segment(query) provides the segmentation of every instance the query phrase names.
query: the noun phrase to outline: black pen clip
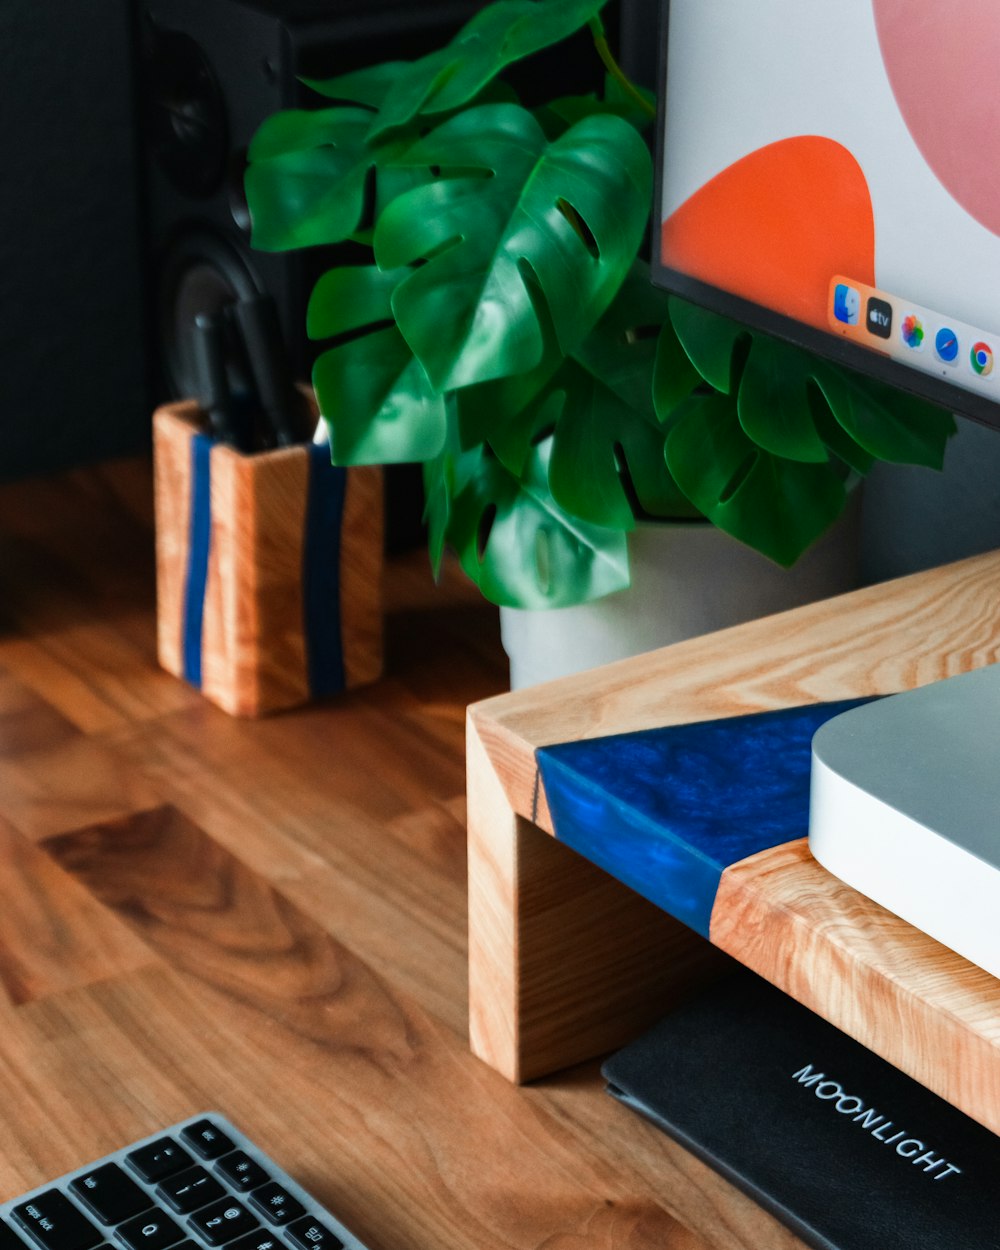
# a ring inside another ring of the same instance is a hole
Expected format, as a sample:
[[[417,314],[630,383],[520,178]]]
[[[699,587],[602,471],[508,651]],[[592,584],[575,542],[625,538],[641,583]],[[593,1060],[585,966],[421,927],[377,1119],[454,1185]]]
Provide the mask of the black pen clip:
[[[220,314],[200,313],[195,317],[193,328],[194,361],[199,390],[198,400],[207,417],[211,433],[218,440],[239,450],[246,450],[242,436],[235,419],[227,369],[226,333],[223,318]]]
[[[292,380],[287,354],[275,303],[270,295],[263,294],[239,300],[234,307],[262,408],[273,431],[278,446],[286,446],[302,441],[300,423],[301,402]]]

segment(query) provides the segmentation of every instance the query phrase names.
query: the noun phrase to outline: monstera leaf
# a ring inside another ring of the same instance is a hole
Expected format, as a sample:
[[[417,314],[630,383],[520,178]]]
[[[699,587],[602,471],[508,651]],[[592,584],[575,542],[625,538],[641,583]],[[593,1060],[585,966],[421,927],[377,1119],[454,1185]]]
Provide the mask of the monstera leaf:
[[[657,350],[657,332],[664,321],[666,296],[651,287],[647,264],[637,261],[608,311],[578,348],[565,358],[550,341],[543,365],[535,374],[498,383],[487,410],[503,415],[485,435],[510,471],[519,473],[538,435],[552,434],[549,486],[556,501],[570,513],[593,524],[624,530],[633,529],[636,508],[648,516],[678,518],[696,515],[696,510],[679,490],[668,469],[663,454],[666,431],[658,419],[652,401],[652,379]],[[689,392],[699,377],[679,348],[677,385]],[[525,401],[519,410],[513,407],[519,397]]]
[[[772,455],[750,440],[743,430],[734,397],[719,392],[688,397],[675,408],[666,442],[666,461],[681,490],[713,524],[787,568],[839,517],[847,498],[844,482],[834,465],[803,462]]]
[[[445,399],[433,390],[425,372],[391,321],[390,295],[409,270],[383,272],[371,265],[334,269],[322,276],[312,294],[306,319],[309,337],[320,340],[367,328],[368,333],[330,348],[317,358],[313,371],[313,382],[320,408],[329,429],[332,459],[339,465],[423,461],[438,455],[444,443],[446,430]]]
[[[845,433],[872,456],[886,461],[915,464],[937,469],[942,469],[947,441],[957,429],[952,415],[929,403],[906,394],[887,384],[833,367],[822,361],[816,361],[812,375],[830,410]]]
[[[625,119],[638,130],[645,131],[650,126],[655,115],[655,97],[645,89],[635,88],[635,95],[626,93],[614,77],[607,75],[603,97],[592,95],[562,97],[533,110],[549,139],[555,138],[570,126],[588,116],[612,114]]]
[[[370,242],[371,221],[397,196],[434,178],[429,163],[398,160],[421,134],[415,129],[396,132],[387,138],[372,136],[373,109],[407,62],[396,62],[376,66],[324,82],[310,83],[318,91],[349,102],[339,107],[317,110],[285,110],[264,120],[250,144],[244,187],[251,218],[253,246],[264,251],[282,251],[348,240]],[[483,103],[517,103],[516,93],[505,83],[489,83],[478,99]],[[368,205],[369,179],[375,174],[373,206]]]
[[[446,47],[399,68],[394,80],[382,97],[372,133],[373,139],[393,128],[407,124],[420,114],[442,114],[468,103],[507,66],[569,36],[596,16],[607,0],[501,0],[477,13]],[[338,89],[334,80],[323,85],[327,95]]]
[[[501,605],[535,608],[558,607],[583,602],[629,586],[626,538],[623,533],[587,524],[569,515],[553,501],[547,485],[550,439],[533,448],[521,476],[513,475],[485,448],[478,448],[425,466],[425,483],[428,488],[428,516],[435,534],[431,548],[447,539],[458,555],[463,568],[488,600]]]
[[[819,465],[832,453],[857,470],[865,473],[874,458],[941,468],[946,442],[955,429],[953,418],[935,406],[902,393],[889,386],[832,365],[800,349],[758,333],[717,314],[674,298],[670,303],[670,318],[687,354],[704,379],[722,393],[735,395],[740,423],[749,440],[780,458]]]
[[[532,369],[542,358],[544,342],[529,283],[534,280],[541,291],[562,349],[569,350],[585,336],[608,305],[632,264],[646,223],[651,183],[651,162],[642,139],[628,123],[615,116],[586,117],[550,144],[532,114],[519,106],[499,104],[472,108],[444,123],[407,151],[403,163],[440,166],[445,176],[396,198],[378,218],[374,241],[377,264],[386,269],[423,262],[395,291],[392,306],[399,328],[440,392]]]
[[[607,313],[557,374],[551,386],[563,390],[565,400],[555,426],[549,480],[553,495],[564,508],[594,523],[630,530],[636,506],[651,517],[684,518],[697,514],[668,471],[663,454],[665,431],[657,418],[652,395],[658,331],[666,320],[666,297],[651,286],[647,265],[637,261]],[[677,386],[688,392],[699,379],[695,371],[679,352]]]
[[[372,117],[367,109],[343,107],[313,111],[288,110],[269,117],[257,131],[249,147],[245,186],[252,224],[252,245],[260,250],[277,251],[339,242],[350,237],[361,225],[364,210],[366,178],[378,159],[366,140]]]
[[[343,102],[362,104],[375,111],[381,107],[389,91],[402,75],[410,71],[413,63],[408,61],[392,61],[379,63],[326,79],[302,78],[303,82],[311,89],[322,96]]]

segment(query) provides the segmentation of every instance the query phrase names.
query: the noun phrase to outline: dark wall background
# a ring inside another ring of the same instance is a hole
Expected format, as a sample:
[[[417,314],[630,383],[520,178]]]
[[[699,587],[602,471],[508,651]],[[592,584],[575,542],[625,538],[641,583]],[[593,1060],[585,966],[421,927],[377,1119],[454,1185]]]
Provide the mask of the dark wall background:
[[[128,18],[126,0],[2,0],[0,12],[0,480],[134,450],[146,439],[145,366],[140,318],[141,299]]]

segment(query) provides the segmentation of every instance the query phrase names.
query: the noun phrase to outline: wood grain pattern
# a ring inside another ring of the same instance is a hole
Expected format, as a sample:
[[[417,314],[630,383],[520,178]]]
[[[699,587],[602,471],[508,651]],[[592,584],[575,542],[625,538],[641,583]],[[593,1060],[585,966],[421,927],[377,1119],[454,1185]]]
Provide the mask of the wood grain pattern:
[[[729,964],[706,941],[511,810],[503,790],[470,723],[467,753],[468,795],[470,1038],[474,1052],[512,1081],[527,1081],[624,1044],[698,984]]]
[[[211,708],[212,715],[195,730],[186,716],[154,728],[146,726],[116,744],[116,750],[153,782],[159,796],[211,831],[215,841],[274,882],[298,908],[340,934],[372,970],[389,977],[458,1033],[466,1031],[466,920],[464,803],[461,824],[430,797],[439,772],[458,790],[462,786],[460,771],[453,776],[446,751],[418,756],[425,789],[413,792],[412,808],[397,800],[383,817],[380,789],[392,790],[392,762],[405,757],[405,745],[381,753],[382,773],[370,769],[357,778],[358,757],[338,760],[337,742],[345,722],[317,709],[305,716],[315,751],[311,755],[285,743],[289,717],[255,723],[236,721]],[[352,735],[370,752],[378,731],[368,731],[351,716]]]
[[[384,518],[383,475],[378,467],[356,467],[348,472],[342,524],[342,537],[339,558],[339,580],[342,620],[342,644],[345,679],[348,688],[366,685],[379,679],[383,670],[383,598],[382,585],[383,567],[381,559],[373,560],[372,552],[381,553],[384,545]]]
[[[3,864],[0,884],[0,984],[13,1006],[151,966],[155,961],[151,951],[112,915],[97,905],[91,894],[66,878],[53,861],[0,817],[0,858]]]
[[[171,674],[182,677],[184,671],[181,623],[184,615],[185,589],[190,547],[191,474],[190,469],[190,431],[197,427],[198,405],[192,400],[188,404],[158,409],[153,415],[153,434],[155,453],[157,645],[160,664]]]
[[[311,697],[303,599],[303,558],[310,479],[309,450],[301,445],[247,456],[218,443],[211,448],[211,529],[202,634],[202,693],[233,716],[256,716],[306,703]],[[338,551],[327,553],[338,569],[341,644],[347,688],[377,680],[382,668],[382,586],[383,508],[380,470],[368,468],[348,471]],[[163,406],[154,415],[156,488],[159,657],[163,668],[177,676],[184,676],[182,629],[190,541],[191,443],[200,421],[196,404],[189,402]]]
[[[65,735],[67,725],[87,734],[97,735],[201,703],[200,695],[155,666],[156,646],[143,605],[151,602],[155,584],[150,465],[133,463],[65,473],[56,479],[7,484],[0,493],[0,605],[9,629],[0,634],[0,666],[39,701],[32,715],[38,725],[43,715],[49,722],[48,745]]]
[[[302,448],[287,448],[247,458],[229,447],[216,446],[211,453],[211,502],[212,522],[202,640],[202,692],[231,715],[256,715],[305,702],[309,697],[306,650],[303,628],[301,566],[308,486],[308,459]]]
[[[159,801],[157,793],[145,776],[131,767],[123,756],[96,737],[80,735],[67,740],[10,756],[0,756],[0,811],[25,836],[35,841],[66,829],[143,810]]]
[[[753,856],[724,872],[712,920],[711,941],[992,1130],[1000,1133],[1000,982],[838,880],[814,861],[804,840]]]
[[[0,756],[11,758],[40,748],[68,741],[77,736],[79,730],[48,703],[4,670],[0,668]]]
[[[469,709],[470,730],[497,790],[479,816],[470,806],[470,828],[496,823],[476,836],[500,863],[514,840],[525,837],[517,821],[530,820],[551,834],[551,816],[540,796],[534,751],[550,743],[903,689],[995,661],[1000,653],[1000,553],[993,553],[757,621],[543,686],[493,698]],[[779,856],[755,877],[752,867],[734,870],[711,930],[714,942],[806,999],[812,1007],[991,1126],[998,1124],[995,1021],[1000,996],[983,986],[983,975],[897,920],[890,926],[808,858],[797,862],[786,893]],[[477,997],[491,994],[482,983],[470,1001],[471,1018],[489,1021],[490,1036],[476,1038],[478,1054],[503,1054],[503,1072],[537,1071],[534,1051],[510,1054],[514,1029],[531,976],[552,990],[551,1014],[574,1019],[612,1011],[612,987],[598,975],[590,986],[552,978],[566,956],[563,950],[547,969],[543,948],[522,940],[489,1002],[489,1015],[480,1015]],[[478,915],[508,909],[516,914],[492,924],[492,932],[532,933],[520,925],[524,901],[505,881],[496,881],[496,902],[484,901]],[[581,966],[603,959],[607,934],[595,929],[589,940],[581,934],[573,958]],[[581,1059],[579,1046],[548,1050],[549,1069]],[[891,930],[896,945],[889,961],[880,943]],[[568,910],[576,884],[564,866]],[[633,1008],[640,1009],[647,992],[637,980]],[[560,888],[554,874],[547,884],[552,898]],[[959,1050],[971,1060],[956,1067],[954,1056]]]
[[[22,641],[17,632],[28,631],[33,642],[65,634],[70,628],[110,630],[149,658],[152,640],[139,605],[149,600],[154,586],[152,507],[148,466],[129,462],[127,472],[121,464],[85,468],[50,479],[40,478],[5,485],[0,494],[0,581],[2,587],[0,616],[11,631],[2,641]],[[177,685],[164,677],[164,686]]]
[[[994,607],[1000,599],[1000,553],[991,553],[727,629],[585,673],[486,700],[469,710],[515,811],[531,814],[535,788],[534,749],[554,743],[827,700],[897,692],[993,662],[1000,656],[1000,621]],[[552,832],[541,808],[538,823]]]
[[[393,1190],[380,1194],[385,1244],[405,1244],[418,1212],[417,1235],[443,1245],[500,1244],[510,1234],[544,1236],[545,1210],[512,1206],[507,1195],[537,1186],[562,1201],[571,1235],[594,1245],[683,1246],[693,1239],[665,1213],[639,1207],[623,1184],[601,1167],[574,1159],[554,1141],[552,1157],[489,1156],[480,1143],[497,1132],[498,1104],[480,1097],[481,1073],[467,1067],[460,1042],[370,971],[326,931],[174,809],[166,808],[54,838],[47,845],[59,863],[134,928],[167,965],[180,974],[217,1020],[227,1019],[255,1048],[254,1064],[280,1079],[283,1093],[301,1082],[343,1139],[334,1198],[363,1228],[369,1217],[342,1187],[346,1174],[371,1168],[373,1160],[352,1141],[360,1118],[374,1124],[391,1119],[391,1147],[404,1165],[395,1169]],[[536,1141],[545,1141],[548,1117],[542,1114]],[[329,1178],[316,1187],[329,1193]],[[462,1166],[475,1156],[477,1168]]]
[[[40,693],[52,708],[87,734],[102,733],[132,723],[139,717],[154,717],[189,705],[199,697],[191,688],[180,684],[165,671],[150,672],[149,656],[144,646],[136,646],[131,638],[132,622],[124,622],[116,629],[99,620],[73,624],[35,639],[27,646],[22,639],[11,639],[4,648],[3,665],[22,682]]]
[[[393,559],[385,586],[387,675],[378,684],[271,718],[236,720],[156,666],[151,464],[133,461],[0,490],[0,814],[13,845],[1,868],[18,920],[0,928],[0,957],[22,977],[18,1006],[0,987],[0,1199],[11,1197],[190,1114],[216,1106],[380,1250],[790,1250],[801,1243],[724,1181],[606,1097],[594,1065],[518,1090],[470,1053],[467,1043],[463,720],[466,704],[502,690],[507,676],[494,612],[449,561],[436,588],[423,552]],[[53,839],[63,864],[29,843]],[[114,642],[121,642],[122,672],[114,667]]]

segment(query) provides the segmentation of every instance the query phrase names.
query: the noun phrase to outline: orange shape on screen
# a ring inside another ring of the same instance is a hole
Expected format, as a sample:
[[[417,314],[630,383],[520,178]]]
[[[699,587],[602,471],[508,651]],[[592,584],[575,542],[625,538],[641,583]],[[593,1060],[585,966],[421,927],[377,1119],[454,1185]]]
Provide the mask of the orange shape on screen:
[[[782,140],[752,152],[716,175],[681,205],[662,225],[662,258],[665,265],[758,304],[821,328],[827,327],[830,279],[839,273],[874,287],[874,219],[869,189],[860,166],[845,146],[821,136],[801,136]]]

